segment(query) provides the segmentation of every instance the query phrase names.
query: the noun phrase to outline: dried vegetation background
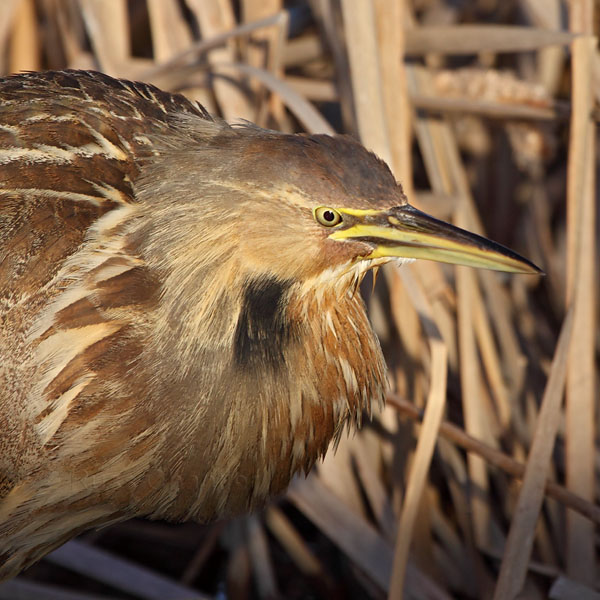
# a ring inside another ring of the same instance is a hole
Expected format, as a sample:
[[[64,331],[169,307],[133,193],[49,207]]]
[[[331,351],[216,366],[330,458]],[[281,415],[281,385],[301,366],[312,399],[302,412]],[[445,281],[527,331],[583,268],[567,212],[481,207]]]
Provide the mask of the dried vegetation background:
[[[456,224],[485,234],[531,258],[547,272],[546,277],[507,276],[423,262],[400,269],[390,268],[365,295],[390,366],[391,393],[387,408],[357,434],[344,440],[308,478],[295,481],[286,497],[273,502],[263,513],[226,523],[170,525],[139,520],[83,535],[0,589],[0,598],[71,599],[141,598],[163,600],[186,598],[448,598],[598,598],[599,455],[596,406],[598,373],[596,193],[596,108],[600,95],[600,58],[596,45],[597,21],[592,0],[133,0],[2,0],[0,7],[0,73],[39,69],[84,68],[151,82],[167,90],[180,91],[228,119],[244,118],[281,131],[342,132],[356,136],[388,162],[415,205]]]

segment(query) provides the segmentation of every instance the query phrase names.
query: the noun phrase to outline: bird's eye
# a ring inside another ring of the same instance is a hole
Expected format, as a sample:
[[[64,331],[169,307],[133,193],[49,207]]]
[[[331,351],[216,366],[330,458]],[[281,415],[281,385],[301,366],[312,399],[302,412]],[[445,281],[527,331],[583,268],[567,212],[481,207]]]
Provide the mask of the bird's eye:
[[[324,226],[328,227],[332,227],[339,224],[342,220],[342,217],[339,212],[334,209],[326,207],[319,207],[314,210],[314,215],[317,222]]]

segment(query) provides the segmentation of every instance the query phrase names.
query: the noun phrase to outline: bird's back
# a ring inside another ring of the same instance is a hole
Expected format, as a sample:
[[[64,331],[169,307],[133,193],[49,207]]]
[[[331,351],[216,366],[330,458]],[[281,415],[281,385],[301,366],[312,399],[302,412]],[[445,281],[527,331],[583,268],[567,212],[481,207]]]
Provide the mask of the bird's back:
[[[123,468],[130,480],[148,468],[121,454],[117,441],[125,435],[140,439],[133,443],[141,457],[149,423],[139,411],[131,421],[127,419],[132,389],[116,389],[127,368],[138,358],[144,337],[144,314],[157,299],[157,284],[119,237],[118,230],[136,205],[135,183],[142,162],[153,155],[152,135],[161,135],[168,127],[169,114],[176,112],[209,119],[204,111],[181,96],[168,94],[150,85],[119,81],[97,73],[31,73],[0,80],[0,580],[47,552],[44,541],[57,545],[81,527],[117,518],[114,506],[102,507],[103,498],[95,498],[96,507],[88,505],[82,479],[97,476],[94,462],[101,458],[116,470],[97,485],[117,495]],[[74,455],[72,482],[53,481],[53,462],[69,451]],[[85,436],[90,442],[100,436],[105,445],[86,458]],[[104,411],[104,431],[94,431],[93,415]],[[44,503],[53,505],[54,515],[33,519],[31,515],[44,510]],[[65,503],[73,501],[75,506],[65,515]],[[109,359],[104,351],[109,343],[112,348]],[[53,490],[50,500],[42,489]]]

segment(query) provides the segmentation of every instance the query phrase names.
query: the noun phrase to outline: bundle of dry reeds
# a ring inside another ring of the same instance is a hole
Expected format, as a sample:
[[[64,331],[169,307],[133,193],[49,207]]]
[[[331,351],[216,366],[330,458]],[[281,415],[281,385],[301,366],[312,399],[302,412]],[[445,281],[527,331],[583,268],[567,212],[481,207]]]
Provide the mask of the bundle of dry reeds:
[[[444,1],[426,0],[5,0],[0,5],[0,72],[71,68],[93,69],[182,92],[227,119],[243,118],[280,131],[342,132],[354,135],[389,163],[412,202],[439,217],[488,236],[531,258],[547,272],[546,278],[501,275],[423,262],[400,269],[390,268],[366,294],[373,321],[387,355],[392,390],[386,409],[359,433],[344,440],[307,480],[299,480],[262,514],[208,526],[132,522],[90,534],[63,547],[17,579],[0,587],[0,598],[191,598],[212,596],[232,598],[463,598],[597,598],[599,589],[597,549],[599,448],[597,431],[598,331],[595,107],[600,97],[600,56],[596,47],[593,0]]]

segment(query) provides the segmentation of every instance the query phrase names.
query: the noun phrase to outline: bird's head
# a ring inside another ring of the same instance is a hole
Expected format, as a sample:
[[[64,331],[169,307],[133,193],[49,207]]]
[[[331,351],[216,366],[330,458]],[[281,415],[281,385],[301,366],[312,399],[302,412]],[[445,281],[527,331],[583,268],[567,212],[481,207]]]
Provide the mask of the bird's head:
[[[214,216],[217,231],[225,233],[230,247],[237,247],[245,268],[256,274],[304,282],[316,279],[336,281],[392,259],[424,259],[518,273],[540,273],[535,265],[505,247],[436,219],[412,207],[386,164],[350,137],[318,135],[287,135],[247,125],[232,128],[222,123],[201,123],[199,131],[197,121],[193,127],[186,127],[186,135],[198,138],[174,159],[186,174],[187,195],[204,204],[202,214]]]
[[[244,290],[250,282],[275,281],[304,292],[332,293],[337,297],[360,281],[368,269],[391,260],[424,259],[518,273],[539,273],[537,266],[500,245],[436,219],[412,207],[386,164],[351,138],[320,135],[288,135],[261,129],[250,124],[232,127],[224,123],[179,116],[166,138],[153,140],[159,156],[147,164],[138,183],[143,203],[154,208],[148,235],[153,253],[174,277],[168,279],[170,298],[196,299],[196,305],[207,306],[205,281],[213,281],[215,308],[224,301],[220,290]]]

